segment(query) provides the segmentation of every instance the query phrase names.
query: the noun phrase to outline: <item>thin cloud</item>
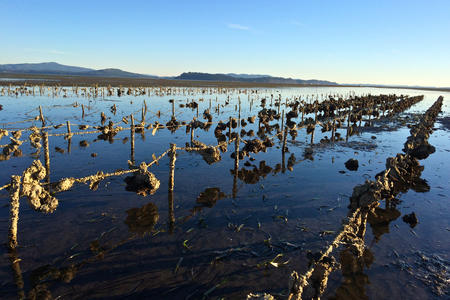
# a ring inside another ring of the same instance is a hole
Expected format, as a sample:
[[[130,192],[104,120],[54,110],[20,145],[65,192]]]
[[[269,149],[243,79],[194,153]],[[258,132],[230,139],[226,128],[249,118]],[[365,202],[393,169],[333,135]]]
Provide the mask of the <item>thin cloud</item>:
[[[291,20],[290,24],[296,26],[303,26],[304,24],[296,20]]]
[[[238,24],[227,24],[228,28],[232,29],[243,30],[247,31],[250,30],[250,27]]]
[[[52,49],[54,50],[50,50],[49,53],[54,54],[63,54],[61,55],[66,54],[67,54],[67,52],[56,50]]]
[[[23,49],[28,52],[32,52],[48,54],[61,55],[65,55],[70,53],[63,51],[62,51],[55,49],[42,49],[28,48]]]

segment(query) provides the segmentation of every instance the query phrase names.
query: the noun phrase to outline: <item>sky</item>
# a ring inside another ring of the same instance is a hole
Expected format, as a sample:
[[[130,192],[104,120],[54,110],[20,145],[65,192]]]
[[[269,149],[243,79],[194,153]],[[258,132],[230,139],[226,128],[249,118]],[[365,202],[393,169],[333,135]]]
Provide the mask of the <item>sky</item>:
[[[179,75],[183,72],[234,73],[266,74],[284,77],[330,80],[340,83],[361,83],[450,87],[450,1],[379,0],[375,1],[328,1],[324,0],[294,1],[221,1],[217,0],[201,1],[122,1],[78,0],[68,1],[0,0],[0,64],[48,62],[53,61],[63,64],[94,68],[118,68],[132,72],[165,76]]]

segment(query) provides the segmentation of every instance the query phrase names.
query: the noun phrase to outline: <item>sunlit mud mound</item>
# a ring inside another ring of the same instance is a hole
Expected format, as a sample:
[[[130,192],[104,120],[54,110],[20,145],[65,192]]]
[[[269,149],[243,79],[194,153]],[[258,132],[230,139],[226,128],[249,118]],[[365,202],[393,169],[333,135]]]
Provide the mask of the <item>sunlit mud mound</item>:
[[[12,137],[10,137],[10,143],[4,147],[1,154],[0,155],[0,161],[6,160],[10,159],[11,155],[17,156],[21,156],[22,151],[18,148],[25,142],[20,140],[21,135],[21,131],[14,131],[16,132],[12,132]],[[4,136],[6,136],[10,133],[7,132],[9,131],[3,130],[0,134]]]
[[[21,196],[26,196],[30,205],[34,210],[47,213],[51,213],[57,208],[58,204],[58,200],[54,197],[41,185],[40,181],[46,177],[46,171],[43,165],[39,160],[35,160],[29,168],[25,170],[22,176],[22,183]]]
[[[52,184],[52,191],[53,193],[57,193],[62,192],[68,190],[73,186],[75,182],[75,178],[64,178],[59,181],[59,182]]]
[[[9,134],[8,130],[2,129],[0,129],[0,141],[4,136],[8,136]]]
[[[138,171],[132,176],[128,176],[123,180],[127,183],[126,190],[135,192],[140,195],[145,196],[148,194],[152,195],[157,191],[160,186],[160,182],[155,175],[147,170],[147,165],[143,162],[140,166]]]
[[[110,121],[107,126],[100,126],[94,127],[97,129],[101,131],[102,133],[98,136],[98,140],[99,139],[111,142],[112,143],[114,138],[123,128],[119,126],[114,127],[114,123],[111,121]]]

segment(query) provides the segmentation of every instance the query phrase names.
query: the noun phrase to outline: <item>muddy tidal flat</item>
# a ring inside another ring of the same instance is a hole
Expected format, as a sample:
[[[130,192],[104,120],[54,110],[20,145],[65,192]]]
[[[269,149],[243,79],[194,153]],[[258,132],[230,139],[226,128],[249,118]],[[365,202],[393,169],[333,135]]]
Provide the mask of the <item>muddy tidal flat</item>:
[[[254,299],[363,299],[448,299],[450,295],[450,111],[448,91],[353,87],[256,87],[110,86],[106,83],[82,85],[56,83],[47,78],[47,82],[16,85],[5,81],[0,86],[0,254],[0,298],[5,299]]]

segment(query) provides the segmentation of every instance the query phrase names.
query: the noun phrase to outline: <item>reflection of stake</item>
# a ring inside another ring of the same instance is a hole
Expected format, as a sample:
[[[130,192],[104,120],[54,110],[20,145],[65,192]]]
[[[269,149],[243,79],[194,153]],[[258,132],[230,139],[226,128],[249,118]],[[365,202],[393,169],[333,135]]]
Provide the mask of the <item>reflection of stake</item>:
[[[131,115],[131,125],[130,129],[131,139],[131,161],[134,166],[135,164],[135,128],[134,117],[132,113]]]
[[[194,128],[192,124],[191,128],[190,137],[191,146],[193,146],[194,138]]]
[[[282,151],[282,173],[285,173],[286,168],[285,165],[285,155],[286,145],[287,133],[287,129],[288,127],[286,126],[283,134],[283,138]]]
[[[334,118],[333,122],[332,133],[331,139],[333,143],[335,140],[335,135],[336,125],[336,121]]]
[[[15,249],[10,252],[11,269],[12,268],[14,275],[14,280],[17,287],[17,298],[20,299],[25,299],[24,287],[24,283],[20,266],[19,262],[21,261],[18,256]]]
[[[238,126],[240,127],[241,112],[241,102],[240,97],[238,97],[239,105],[238,103],[239,107],[238,117],[239,121]]]
[[[233,186],[233,190],[232,192],[233,198],[236,198],[237,190],[237,182],[239,166],[239,149],[240,139],[240,135],[239,132],[235,141],[235,160],[234,167]]]
[[[350,130],[350,110],[347,116],[347,127],[346,138],[346,142],[348,142]]]
[[[232,118],[230,115],[229,120],[229,142],[231,140],[231,136],[232,122]]]
[[[174,229],[175,220],[174,211],[174,195],[173,191],[169,191],[168,194],[168,220],[169,230],[168,228],[169,233],[173,233]]]
[[[284,129],[283,138],[282,148],[282,152],[285,152],[286,150],[286,146],[288,131],[288,126],[286,125]]]

